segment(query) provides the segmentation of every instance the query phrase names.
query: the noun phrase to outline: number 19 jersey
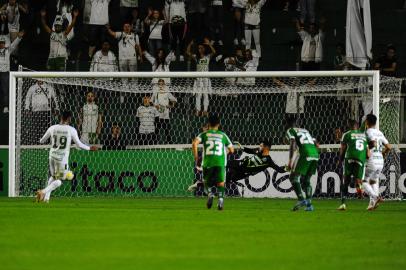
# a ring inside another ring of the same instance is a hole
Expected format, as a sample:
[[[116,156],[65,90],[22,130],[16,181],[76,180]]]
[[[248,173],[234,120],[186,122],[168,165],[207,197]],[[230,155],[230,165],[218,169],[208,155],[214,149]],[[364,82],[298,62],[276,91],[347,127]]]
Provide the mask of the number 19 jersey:
[[[225,167],[227,163],[227,148],[232,146],[232,142],[226,134],[220,131],[216,130],[208,130],[196,136],[198,141],[203,144],[203,160],[202,165],[204,168],[213,167]]]
[[[296,128],[291,128],[287,130],[287,132],[286,136],[288,140],[294,139],[298,148],[299,148],[299,153],[301,157],[311,158],[312,159],[318,159],[319,155],[317,148],[314,142],[315,140],[306,129]]]
[[[90,150],[90,147],[84,144],[79,140],[77,130],[71,126],[62,124],[57,124],[59,125],[54,125],[49,128],[48,129],[43,137],[41,138],[40,143],[45,143],[50,137],[51,141],[51,148],[49,154],[49,158],[53,159],[58,161],[67,163],[69,158],[71,142],[73,140],[78,147],[85,150]]]

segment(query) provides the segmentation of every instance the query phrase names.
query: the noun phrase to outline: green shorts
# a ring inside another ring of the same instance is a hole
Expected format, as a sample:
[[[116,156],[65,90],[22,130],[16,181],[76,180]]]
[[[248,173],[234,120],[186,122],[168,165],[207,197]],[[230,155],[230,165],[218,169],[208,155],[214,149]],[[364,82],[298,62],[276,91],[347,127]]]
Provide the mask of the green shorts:
[[[304,176],[310,176],[316,173],[318,164],[318,158],[314,157],[299,156],[297,161],[296,161],[293,169],[292,170],[293,173]]]
[[[203,178],[206,185],[210,187],[213,186],[217,186],[218,183],[221,183],[225,181],[226,169],[225,167],[217,166],[213,167],[204,167],[203,170]]]
[[[356,179],[358,179],[363,180],[365,176],[365,163],[355,159],[345,159],[344,164],[344,176],[350,177],[352,176]]]

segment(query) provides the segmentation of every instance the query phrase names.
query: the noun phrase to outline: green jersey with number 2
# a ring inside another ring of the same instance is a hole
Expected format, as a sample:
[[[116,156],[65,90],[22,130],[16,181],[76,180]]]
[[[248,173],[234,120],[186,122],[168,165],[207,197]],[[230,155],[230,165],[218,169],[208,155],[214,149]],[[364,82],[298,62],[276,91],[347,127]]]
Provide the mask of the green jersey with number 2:
[[[227,162],[227,148],[233,145],[231,141],[226,134],[220,131],[216,130],[208,130],[198,135],[197,138],[203,145],[203,159],[202,166],[206,168],[209,167],[225,167]]]
[[[346,144],[347,148],[346,149],[345,158],[348,159],[354,159],[363,162],[365,162],[367,158],[367,138],[365,132],[358,130],[350,130],[343,134],[342,143]]]
[[[289,140],[294,139],[299,149],[299,153],[301,157],[318,158],[319,154],[317,148],[315,144],[315,140],[306,129],[296,128],[291,128],[287,130],[287,139]]]

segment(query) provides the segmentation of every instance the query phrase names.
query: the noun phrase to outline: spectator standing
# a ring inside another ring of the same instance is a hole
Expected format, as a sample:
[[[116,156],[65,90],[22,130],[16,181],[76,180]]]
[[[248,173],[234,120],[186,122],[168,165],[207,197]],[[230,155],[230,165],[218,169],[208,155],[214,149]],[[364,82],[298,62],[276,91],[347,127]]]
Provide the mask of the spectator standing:
[[[244,47],[246,43],[245,38],[244,27],[245,9],[247,2],[247,0],[233,0],[232,2],[232,6],[234,17],[234,44],[235,46],[244,45]]]
[[[308,30],[305,30],[303,26],[296,20],[296,25],[298,33],[303,43],[301,51],[301,69],[308,71],[320,70],[320,64],[323,59],[323,47],[324,33],[322,29],[324,22],[321,22],[319,30],[317,32],[317,28],[315,24],[310,24]]]
[[[188,22],[190,29],[189,33],[192,40],[200,40],[207,35],[206,22],[207,21],[205,18],[208,7],[208,0],[185,0],[186,8],[189,18]]]
[[[45,20],[46,12],[45,10],[41,10],[41,16],[42,24],[45,30],[50,36],[50,51],[47,64],[47,69],[51,71],[65,71],[66,67],[66,61],[68,57],[67,46],[68,36],[74,26],[76,22],[76,19],[79,14],[77,10],[74,11],[72,21],[64,32],[62,28],[63,26],[62,16],[54,22],[55,32],[47,25]]]
[[[139,120],[139,133],[138,144],[156,144],[157,138],[155,131],[155,123],[158,123],[160,114],[155,106],[151,106],[151,96],[144,96],[142,105],[138,107],[137,111],[136,116]]]
[[[210,78],[196,78],[193,87],[193,91],[196,96],[196,116],[208,116],[209,99],[209,95],[212,91]],[[204,43],[198,44],[198,54],[194,54],[192,51],[193,41],[188,45],[187,52],[188,57],[196,61],[196,71],[201,72],[205,72],[209,71],[209,66],[211,58],[216,54],[216,52],[209,39],[205,38]],[[208,54],[206,51],[206,46],[211,50]],[[203,112],[201,106],[202,100],[203,98]]]
[[[143,22],[139,17],[139,10],[138,8],[134,8],[131,13],[131,19],[132,31],[137,35],[140,37],[143,35],[144,31],[144,26]]]
[[[144,21],[145,25],[148,29],[149,30],[148,43],[148,49],[150,53],[150,54],[154,54],[157,50],[163,48],[162,37],[162,32],[163,26],[165,22],[163,19],[159,10],[155,10],[149,9],[148,14]]]
[[[170,109],[173,108],[177,100],[169,91],[164,79],[158,79],[158,90],[153,92],[151,100],[159,113],[158,131],[162,131],[164,133],[162,143],[167,143],[171,142],[170,129]]]
[[[300,0],[300,8],[301,12],[300,17],[300,22],[303,26],[305,23],[307,18],[309,19],[309,23],[311,24],[315,24],[316,20],[315,19],[315,8],[316,0]]]
[[[111,129],[111,134],[107,135],[107,137],[103,142],[103,150],[125,150],[127,144],[125,140],[121,134],[121,128],[119,124],[117,123],[113,123]]]
[[[138,56],[141,56],[141,52],[139,40],[139,35],[132,33],[132,27],[130,23],[124,23],[122,32],[115,32],[111,30],[109,26],[107,26],[108,33],[113,37],[118,40],[119,54],[119,65],[120,71],[137,71],[137,60]]]
[[[116,57],[112,51],[110,51],[110,45],[108,41],[104,41],[102,45],[102,48],[94,54],[91,64],[90,69],[90,71],[101,72],[111,72],[118,71],[117,62],[117,61]]]
[[[221,46],[223,45],[224,30],[223,21],[223,0],[210,0],[210,4],[208,10],[208,14],[210,29],[210,38],[216,43]]]
[[[245,31],[246,49],[251,49],[251,42],[253,37],[254,40],[256,51],[259,57],[261,57],[260,34],[260,20],[261,10],[263,6],[267,0],[248,0],[246,6],[246,10],[244,22],[245,24]]]
[[[5,13],[7,17],[9,33],[10,35],[10,41],[12,42],[17,38],[20,28],[20,11],[26,14],[28,14],[28,8],[26,4],[24,3],[18,3],[17,0],[8,0],[8,3],[4,4],[1,9],[0,11]]]
[[[54,88],[48,84],[38,80],[28,90],[25,99],[25,104],[26,120],[32,128],[26,129],[27,134],[23,137],[27,138],[26,143],[33,144],[39,144],[39,140],[48,128],[52,123],[52,115],[58,115],[59,107],[58,99],[55,92]]]
[[[185,40],[186,38],[187,28],[186,13],[184,0],[165,0],[165,17],[169,24],[170,46],[172,51],[176,52],[179,43],[180,61],[184,61]]]
[[[380,74],[386,76],[395,77],[396,75],[397,63],[396,50],[394,46],[392,45],[388,45],[387,47],[386,54],[383,55],[376,60],[374,67],[374,69],[379,70],[380,70]]]
[[[11,43],[9,47],[6,46],[6,36],[0,36],[0,85],[2,100],[3,113],[8,113],[9,109],[9,83],[10,61],[10,55],[17,49],[20,42],[25,32],[19,32],[16,39]]]
[[[52,26],[52,30],[55,31],[55,24],[57,21],[62,19],[63,23],[64,26],[65,24],[65,20],[67,21],[67,25],[69,25],[72,23],[73,19],[72,13],[74,8],[73,1],[74,0],[58,0],[57,3],[56,10],[57,8],[57,16],[56,16]],[[68,40],[72,39],[74,35],[74,26],[67,36]]]
[[[99,144],[99,137],[101,133],[102,123],[102,115],[101,111],[95,101],[95,94],[90,90],[86,95],[86,102],[82,108],[81,108],[78,126],[78,129],[81,130],[81,141],[88,144]]]
[[[106,33],[105,25],[109,24],[109,4],[111,0],[90,0],[91,2],[90,14],[89,23],[89,57],[90,59],[93,55],[97,45],[101,43],[100,41],[104,41],[106,37],[105,31]]]
[[[256,52],[255,50],[245,50],[244,57],[244,63],[242,67],[239,67],[240,70],[245,71],[253,72],[257,71],[257,70],[259,63],[259,56]],[[242,85],[251,86],[255,85],[255,78],[250,77],[252,78],[238,78],[237,83],[237,84]]]
[[[157,50],[154,57],[146,51],[143,52],[145,58],[149,61],[152,66],[152,71],[155,72],[169,72],[170,70],[170,63],[176,59],[174,52],[171,52],[167,55],[165,55],[165,52],[162,48]],[[154,78],[153,80],[152,78],[152,83],[155,87],[158,83],[158,78]],[[164,78],[166,86],[170,86],[170,78]]]
[[[239,71],[243,70],[244,63],[244,59],[243,50],[239,47],[238,46],[235,50],[235,52],[234,56],[228,57],[224,59],[225,71]],[[225,78],[227,82],[231,85],[235,85],[237,80],[237,78]]]

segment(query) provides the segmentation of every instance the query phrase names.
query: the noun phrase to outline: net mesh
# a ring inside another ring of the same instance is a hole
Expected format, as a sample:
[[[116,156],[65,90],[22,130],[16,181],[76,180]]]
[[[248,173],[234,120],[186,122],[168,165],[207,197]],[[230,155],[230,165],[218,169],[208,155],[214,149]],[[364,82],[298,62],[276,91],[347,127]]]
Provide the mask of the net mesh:
[[[264,138],[270,139],[274,146],[272,156],[278,165],[285,165],[287,161],[284,120],[287,115],[297,115],[301,127],[307,128],[323,147],[317,175],[312,178],[316,197],[335,197],[339,195],[339,179],[342,172],[336,165],[340,137],[349,119],[362,120],[364,115],[372,111],[372,79],[365,77],[295,77],[293,72],[284,77],[236,78],[230,72],[230,77],[222,78],[197,77],[193,78],[112,78],[106,73],[106,78],[52,77],[18,79],[16,106],[16,191],[19,196],[30,196],[36,190],[45,186],[48,176],[48,146],[39,145],[39,140],[50,125],[58,123],[59,112],[69,110],[73,112],[72,126],[76,127],[83,142],[102,146],[103,151],[91,152],[72,149],[69,164],[75,176],[71,182],[67,182],[52,194],[67,196],[109,195],[126,196],[191,196],[186,187],[201,178],[201,173],[195,169],[190,149],[190,143],[206,124],[207,112],[217,112],[221,117],[221,128],[233,140],[249,146],[255,146]],[[286,174],[278,174],[269,169],[257,175],[238,182],[227,184],[227,195],[232,196],[287,197],[294,196]],[[380,127],[392,144],[399,144],[400,79],[380,78]],[[400,173],[399,155],[396,148],[390,154],[385,164],[381,186],[385,186],[384,194],[388,199],[399,196],[395,182]],[[246,155],[240,150],[229,159],[241,158]],[[202,195],[204,191],[200,187],[193,195]],[[113,139],[112,133],[119,133],[119,139]]]

